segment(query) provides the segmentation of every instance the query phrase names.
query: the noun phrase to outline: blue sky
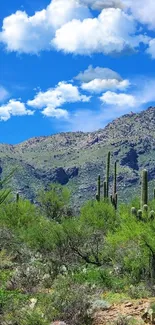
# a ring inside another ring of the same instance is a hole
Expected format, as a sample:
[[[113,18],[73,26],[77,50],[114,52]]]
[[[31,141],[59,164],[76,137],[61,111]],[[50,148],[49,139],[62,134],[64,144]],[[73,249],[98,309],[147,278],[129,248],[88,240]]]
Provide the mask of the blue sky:
[[[28,0],[6,0],[1,4],[0,17],[0,142],[14,144],[35,136],[52,134],[57,132],[70,131],[92,131],[103,127],[110,121],[126,113],[140,111],[154,104],[155,100],[155,22],[154,18],[155,6],[154,0],[147,0],[147,8],[145,0]]]

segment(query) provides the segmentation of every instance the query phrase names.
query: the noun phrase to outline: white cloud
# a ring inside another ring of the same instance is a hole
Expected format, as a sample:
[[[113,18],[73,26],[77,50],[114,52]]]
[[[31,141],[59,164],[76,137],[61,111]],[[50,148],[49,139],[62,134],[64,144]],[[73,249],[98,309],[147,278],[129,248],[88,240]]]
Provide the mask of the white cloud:
[[[151,79],[144,76],[140,76],[139,78],[132,81],[132,93],[117,93],[109,91],[104,93],[100,98],[103,105],[92,107],[88,109],[84,109],[76,108],[76,110],[69,112],[66,110],[54,108],[45,108],[46,112],[44,115],[59,118],[58,131],[60,130],[60,124],[61,126],[61,130],[66,131],[91,131],[96,130],[103,127],[112,120],[130,112],[131,110],[136,112],[148,107],[151,102],[155,101],[155,79]],[[57,125],[55,122],[55,128]]]
[[[53,29],[47,25],[46,18],[46,11],[42,10],[41,12],[37,12],[33,17],[28,17],[27,12],[18,11],[14,14],[5,18],[3,24],[2,31],[0,35],[0,40],[5,44],[8,51],[16,51],[20,53],[37,53],[42,50],[49,48],[49,44],[53,34]]]
[[[77,19],[82,20],[86,18],[87,17],[91,17],[91,14],[88,8],[84,5],[83,1],[81,1],[81,3],[77,0],[53,0],[49,6],[47,8],[47,18],[50,24],[54,26],[55,28],[56,29],[63,25],[67,22],[71,21],[73,19]]]
[[[108,68],[104,68],[100,67],[93,68],[93,66],[92,65],[88,65],[90,66],[84,71],[79,73],[74,79],[84,82],[89,82],[93,80],[94,79],[117,79],[115,80],[121,81],[122,79],[120,75],[114,71]]]
[[[147,24],[150,29],[155,29],[155,21],[154,16],[155,8],[155,4],[154,0],[133,0],[123,0],[122,2],[131,9],[131,11],[133,15],[137,20],[143,24]]]
[[[83,83],[81,87],[82,89],[90,92],[99,93],[103,91],[108,89],[115,90],[124,90],[129,87],[130,83],[128,80],[125,80],[119,81],[115,79],[95,79],[87,83]]]
[[[100,97],[100,99],[101,101],[106,104],[111,105],[115,105],[123,108],[124,110],[124,106],[133,107],[135,107],[136,103],[136,99],[133,95],[127,94],[122,93],[118,94],[114,92],[109,91],[105,93]]]
[[[135,80],[135,87],[132,93],[119,93],[108,91],[104,93],[103,94],[100,98],[104,105],[113,105],[114,112],[116,109],[123,111],[130,108],[134,108],[136,110],[150,103],[155,101],[155,79],[151,79],[146,77],[142,77]]]
[[[49,117],[54,117],[58,119],[60,118],[63,119],[61,118],[65,119],[68,119],[69,115],[68,111],[64,109],[56,108],[56,109],[49,105],[49,106],[46,107],[42,112],[43,115]]]
[[[47,8],[37,12],[33,16],[29,16],[26,12],[22,11],[18,11],[14,14],[7,17],[3,20],[2,32],[0,34],[0,41],[4,43],[8,51],[16,51],[20,53],[32,53],[36,54],[42,50],[48,49],[52,48],[50,43],[54,35],[56,29],[74,18],[79,19],[83,19],[91,16],[89,9],[85,6],[79,4],[77,0],[53,0]]]
[[[27,110],[25,104],[20,102],[20,101],[11,99],[7,104],[0,106],[0,121],[7,121],[12,116],[32,115],[33,115],[33,111],[29,110]]]
[[[148,50],[147,48],[146,53],[149,53],[147,54],[151,55],[152,59],[155,59],[155,38],[151,40],[150,39]]]
[[[107,54],[124,52],[130,52],[137,48],[141,42],[148,43],[149,40],[147,36],[142,35],[135,35],[137,32],[137,26],[132,16],[127,14],[119,9],[110,8],[108,9],[104,9],[97,18],[90,19],[85,19],[82,21],[74,19],[66,24],[56,31],[56,35],[53,41],[53,43],[57,50],[62,50],[67,53],[83,54],[88,55],[95,53],[102,53]]]
[[[44,50],[53,50],[54,46],[58,50],[62,50],[68,53],[84,54],[99,53],[103,53],[108,54],[112,53],[129,52],[137,48],[141,42],[148,44],[149,38],[145,35],[139,34],[136,23],[133,17],[143,23],[147,23],[150,28],[155,28],[154,11],[154,0],[148,0],[147,6],[141,4],[147,0],[136,0],[136,2],[132,0],[53,0],[45,9],[36,12],[34,15],[30,16],[24,11],[19,10],[4,19],[2,29],[0,33],[0,40],[8,51],[15,51],[19,53],[28,53],[37,54]],[[89,8],[102,10],[99,16],[92,18],[92,14]],[[127,6],[132,12],[133,16],[123,11]]]
[[[82,81],[81,89],[91,92],[98,93],[108,89],[113,90],[123,90],[127,89],[130,85],[130,84],[129,80],[123,80],[120,75],[116,72],[108,68],[106,68],[98,67],[94,68],[90,65],[85,71],[79,73],[74,79],[81,81]]]
[[[0,102],[3,102],[9,95],[8,91],[2,86],[0,86]]]
[[[67,103],[84,102],[88,102],[90,99],[90,97],[83,95],[80,94],[78,89],[77,87],[72,85],[73,84],[68,84],[64,82],[59,82],[57,86],[48,90],[45,92],[41,92],[41,91],[37,94],[33,100],[29,100],[27,103],[29,106],[40,109],[45,109],[41,112],[45,115],[48,116],[62,117],[67,116],[67,111],[59,108],[64,104]]]

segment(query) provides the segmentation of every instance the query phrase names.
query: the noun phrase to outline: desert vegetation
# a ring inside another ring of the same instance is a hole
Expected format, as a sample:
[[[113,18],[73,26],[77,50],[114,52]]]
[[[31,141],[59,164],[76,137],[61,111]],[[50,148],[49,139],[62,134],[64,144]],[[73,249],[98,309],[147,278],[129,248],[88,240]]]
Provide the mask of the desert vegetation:
[[[110,153],[108,153],[105,181],[100,174],[97,180],[97,193],[95,198],[81,207],[80,213],[76,215],[70,204],[70,193],[66,187],[55,184],[51,185],[48,190],[39,192],[37,204],[22,199],[18,193],[15,199],[7,187],[7,178],[1,182],[0,199],[0,324],[5,325],[49,325],[58,320],[63,321],[70,325],[86,325],[93,324],[94,311],[98,308],[106,308],[113,302],[141,298],[153,297],[155,288],[155,199],[149,201],[149,190],[148,175],[146,170],[142,171],[141,197],[135,197],[131,203],[119,203],[119,193],[117,193],[117,162],[115,162],[114,167],[110,166]],[[109,185],[109,177],[113,177],[113,189]]]

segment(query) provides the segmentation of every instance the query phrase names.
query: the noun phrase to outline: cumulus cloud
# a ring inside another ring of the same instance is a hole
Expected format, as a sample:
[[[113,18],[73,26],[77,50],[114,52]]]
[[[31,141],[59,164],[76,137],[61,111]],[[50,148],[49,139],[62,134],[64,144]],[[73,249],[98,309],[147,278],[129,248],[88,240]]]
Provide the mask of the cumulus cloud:
[[[107,54],[125,52],[131,52],[137,48],[141,42],[148,44],[149,38],[145,35],[139,33],[137,28],[136,19],[154,29],[155,25],[153,14],[154,10],[154,0],[148,0],[147,6],[141,4],[146,0],[136,0],[136,3],[131,0],[52,0],[48,6],[44,9],[35,13],[34,15],[30,16],[24,11],[19,10],[7,17],[3,21],[2,30],[0,33],[0,41],[4,44],[7,51],[15,51],[19,53],[26,53],[37,54],[44,50],[51,50],[55,49],[64,51],[70,53],[90,55],[92,53],[102,53]],[[98,17],[92,17],[92,13],[89,8],[102,10]],[[128,8],[132,13],[129,14],[124,8]]]
[[[0,121],[7,121],[12,116],[18,116],[29,115],[33,115],[34,112],[30,110],[26,109],[26,108],[25,104],[17,100],[13,100],[12,98],[7,104],[0,106]]]
[[[115,79],[119,81],[123,80],[122,79],[120,75],[116,72],[108,68],[104,68],[100,67],[93,68],[93,66],[92,65],[88,65],[90,66],[84,71],[79,73],[74,79],[84,82],[89,82],[93,80],[94,79]]]
[[[54,108],[49,105],[49,106],[46,107],[42,112],[43,115],[49,117],[53,117],[59,119],[59,118],[68,119],[69,115],[68,111],[64,109],[57,108],[57,109]]]
[[[63,25],[67,22],[71,21],[73,19],[77,19],[82,20],[86,18],[87,17],[91,17],[91,14],[89,10],[82,1],[80,2],[77,0],[53,0],[47,8],[46,10],[47,12],[47,18],[49,23],[57,29],[58,28]]]
[[[8,91],[2,86],[0,84],[0,102],[3,102],[9,95]]]
[[[95,79],[87,83],[83,83],[81,87],[82,89],[90,92],[99,93],[103,91],[108,89],[117,90],[125,90],[128,86],[129,88],[130,82],[127,80],[125,80],[119,81],[115,79]]]
[[[124,106],[135,107],[136,103],[136,100],[134,96],[129,94],[120,93],[118,94],[114,92],[108,91],[109,92],[105,92],[100,98],[100,100],[104,103],[108,104],[109,105],[114,105],[125,108],[124,107]]]
[[[141,42],[146,43],[149,41],[148,37],[141,34],[135,35],[137,32],[137,25],[132,16],[124,12],[120,9],[108,8],[110,9],[104,9],[97,18],[93,18],[85,19],[82,21],[75,19],[67,23],[57,30],[54,38],[53,43],[57,50],[62,50],[67,53],[83,54],[88,55],[95,53],[103,53],[107,55],[114,53],[126,52],[130,52],[137,48]]]
[[[78,80],[83,82],[82,83],[81,88],[84,90],[95,93],[99,93],[105,90],[109,89],[114,90],[118,89],[119,90],[124,90],[129,87],[130,83],[129,80],[123,80],[119,74],[111,69],[99,67],[94,68],[90,65],[85,71],[79,73],[74,79]]]
[[[148,104],[155,101],[155,79],[145,78],[147,77],[142,77],[135,80],[135,87],[132,92],[133,93],[119,93],[108,91],[102,94],[100,98],[104,105],[113,105],[115,111],[115,106],[124,110],[125,109],[130,107],[131,108],[138,109],[144,106],[145,105],[150,105]]]
[[[31,107],[39,109],[43,109],[42,113],[47,116],[53,116],[58,118],[61,117],[67,117],[68,114],[66,110],[61,109],[60,106],[61,106],[67,103],[84,102],[88,102],[90,99],[90,97],[83,95],[81,95],[77,87],[67,83],[63,82],[59,82],[57,86],[48,90],[45,92],[41,92],[41,91],[37,94],[33,100],[30,100],[26,103]]]
[[[47,8],[37,12],[33,16],[29,16],[25,11],[19,11],[7,17],[3,21],[2,31],[0,34],[0,41],[4,43],[8,51],[16,51],[20,53],[31,53],[36,54],[42,50],[46,50],[52,48],[50,43],[54,35],[56,29],[60,27],[74,18],[79,19],[83,19],[91,16],[89,9],[85,6],[81,4],[76,0],[53,0]]]
[[[33,17],[28,17],[27,12],[18,11],[14,14],[5,18],[3,24],[2,31],[0,35],[0,40],[5,44],[8,51],[16,51],[20,53],[33,53],[37,54],[40,51],[49,48],[49,44],[53,34],[53,30],[52,27],[48,26],[46,20],[46,11],[42,10],[41,12],[37,12]]]
[[[154,30],[155,28],[155,20],[154,18],[155,4],[154,0],[147,0],[147,3],[146,0],[135,0],[137,1],[129,0],[122,0],[122,1],[126,6],[130,8],[131,11],[133,16],[140,22],[143,24],[147,24],[149,28]]]

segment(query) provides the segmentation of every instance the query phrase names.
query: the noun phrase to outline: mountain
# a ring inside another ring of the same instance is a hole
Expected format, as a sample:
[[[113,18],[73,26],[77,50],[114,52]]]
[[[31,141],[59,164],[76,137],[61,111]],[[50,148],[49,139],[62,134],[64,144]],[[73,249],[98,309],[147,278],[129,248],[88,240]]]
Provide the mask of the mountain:
[[[84,132],[66,133],[62,133],[46,137],[37,137],[16,145],[12,145],[0,144],[0,176],[3,177],[14,167],[18,167],[13,177],[11,186],[13,187],[14,192],[19,192],[24,196],[32,200],[36,201],[36,195],[41,188],[47,188],[48,184],[55,182],[68,186],[71,191],[72,203],[76,206],[81,205],[86,199],[90,199],[95,196],[97,175],[101,173],[102,181],[104,180],[107,153],[110,149],[112,156],[111,175],[114,161],[118,160],[118,192],[120,200],[128,200],[128,198],[138,193],[139,189],[140,173],[143,168],[149,169],[150,193],[155,177],[155,107],[149,107],[148,109],[139,113],[131,113],[123,116],[115,120],[104,128],[94,132],[82,133]]]

